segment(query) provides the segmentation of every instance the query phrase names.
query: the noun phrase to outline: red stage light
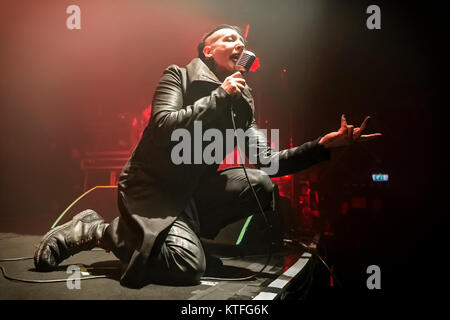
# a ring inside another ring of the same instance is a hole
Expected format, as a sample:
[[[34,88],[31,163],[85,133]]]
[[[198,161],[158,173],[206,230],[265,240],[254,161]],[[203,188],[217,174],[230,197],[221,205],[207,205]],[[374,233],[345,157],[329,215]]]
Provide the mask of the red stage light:
[[[142,115],[148,120],[150,119],[151,111],[151,103],[149,106],[142,111]]]
[[[354,208],[359,209],[363,209],[367,208],[367,201],[365,197],[352,197],[351,200],[351,207]]]
[[[258,57],[257,56],[254,62],[250,68],[251,73],[252,72],[255,72],[260,66],[260,61]]]

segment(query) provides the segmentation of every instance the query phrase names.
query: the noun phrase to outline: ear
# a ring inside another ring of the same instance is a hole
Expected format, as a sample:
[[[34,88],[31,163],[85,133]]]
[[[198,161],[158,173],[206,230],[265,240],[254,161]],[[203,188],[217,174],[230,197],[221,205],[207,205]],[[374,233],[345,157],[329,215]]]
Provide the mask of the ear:
[[[211,45],[206,45],[203,49],[203,53],[206,59],[208,59],[212,58],[212,49]]]

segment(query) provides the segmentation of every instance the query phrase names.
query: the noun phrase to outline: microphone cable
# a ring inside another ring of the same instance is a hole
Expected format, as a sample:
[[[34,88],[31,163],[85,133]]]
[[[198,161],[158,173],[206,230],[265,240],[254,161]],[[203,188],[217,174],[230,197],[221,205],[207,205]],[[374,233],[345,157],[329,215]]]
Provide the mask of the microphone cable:
[[[268,254],[267,255],[268,257],[264,265],[261,270],[257,272],[250,276],[239,278],[231,278],[209,277],[201,277],[200,280],[207,280],[230,281],[242,281],[254,279],[254,278],[262,273],[268,265],[272,257],[273,236],[272,231],[273,231],[273,227],[270,223],[265,213],[259,200],[258,196],[251,183],[245,166],[245,159],[242,155],[241,150],[239,147],[239,143],[237,143],[237,149],[241,163],[241,167],[243,168],[246,179],[249,186],[253,194],[258,206],[258,208],[264,219],[265,223],[267,227],[266,231],[268,232],[271,238],[269,242]],[[233,109],[234,105],[232,103],[230,110],[233,127],[235,134],[237,130],[234,117],[236,116]]]
[[[1,271],[4,278],[8,280],[26,283],[51,283],[64,282],[78,280],[89,280],[103,278],[107,278],[107,276],[105,275],[92,276],[88,276],[80,278],[67,278],[42,280],[18,278],[10,276],[6,273],[6,269],[2,266],[0,264],[0,271]],[[17,261],[30,260],[34,258],[35,257],[19,257],[17,258],[8,258],[0,259],[0,262],[6,262]],[[89,251],[105,251],[102,249],[93,249]]]
[[[241,166],[243,170],[249,187],[253,194],[258,206],[258,208],[264,220],[267,227],[264,231],[269,232],[270,238],[267,259],[263,267],[257,272],[252,275],[246,277],[234,278],[210,277],[208,276],[199,278],[200,280],[209,281],[242,281],[251,280],[262,274],[269,264],[272,258],[273,252],[272,248],[273,244],[273,227],[270,223],[259,200],[258,196],[251,183],[245,166],[245,158],[242,154],[238,143],[237,148],[241,162],[242,160]],[[68,279],[37,280],[15,278],[7,275],[3,266],[0,266],[0,269],[4,277],[9,280],[30,283],[44,283],[67,282]],[[106,275],[100,275],[98,276],[90,276],[82,278],[72,278],[69,280],[86,280],[102,278],[106,278]],[[26,260],[34,258],[32,257],[20,257],[22,258],[0,259],[0,262]],[[230,109],[231,117],[234,131],[236,134],[237,128],[236,129],[234,109],[233,111],[233,104]],[[335,279],[334,275],[320,256],[315,252],[314,255],[318,256],[321,261],[327,268]],[[103,249],[94,249],[90,251],[99,251]],[[308,248],[302,244],[303,248]],[[336,282],[339,283],[337,280],[336,278]]]

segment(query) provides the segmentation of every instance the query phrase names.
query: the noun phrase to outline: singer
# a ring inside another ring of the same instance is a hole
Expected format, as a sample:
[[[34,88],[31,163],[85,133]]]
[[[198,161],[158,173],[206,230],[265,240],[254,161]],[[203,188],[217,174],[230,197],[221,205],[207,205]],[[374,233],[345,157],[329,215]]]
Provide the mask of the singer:
[[[182,127],[193,134],[194,121],[201,121],[203,130],[214,128],[225,134],[227,129],[234,129],[232,118],[233,113],[236,128],[255,135],[257,146],[249,149],[277,160],[278,173],[268,176],[257,163],[257,169],[247,169],[249,179],[259,199],[262,209],[268,212],[273,212],[277,189],[272,183],[270,177],[292,174],[322,161],[330,159],[330,149],[373,138],[381,134],[361,135],[366,126],[367,118],[359,128],[348,125],[343,115],[340,129],[299,146],[279,151],[272,150],[264,135],[259,132],[254,116],[255,107],[251,92],[237,62],[247,43],[238,27],[228,25],[220,25],[206,34],[198,46],[198,55],[184,69],[173,64],[165,69],[153,97],[151,119],[140,140],[121,173],[118,188],[118,204],[121,215],[108,224],[93,210],[86,210],[78,214],[69,222],[51,230],[44,236],[35,254],[35,266],[38,271],[54,271],[59,263],[71,255],[98,246],[112,252],[120,259],[124,266],[120,281],[123,286],[139,288],[149,283],[157,283],[169,285],[196,285],[205,273],[220,266],[220,260],[205,252],[200,237],[212,239],[227,225],[253,214],[259,214],[259,208],[241,167],[233,167],[218,172],[218,164],[174,164],[171,158],[171,152],[174,142],[170,140],[172,132]]]

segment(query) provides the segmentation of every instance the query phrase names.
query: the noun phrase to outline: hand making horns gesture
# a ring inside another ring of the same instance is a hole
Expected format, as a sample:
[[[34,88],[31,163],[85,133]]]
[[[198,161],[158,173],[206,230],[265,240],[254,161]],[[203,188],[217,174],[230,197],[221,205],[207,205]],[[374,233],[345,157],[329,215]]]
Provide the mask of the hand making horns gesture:
[[[365,129],[367,125],[367,121],[371,118],[368,116],[366,117],[361,126],[356,128],[352,125],[348,125],[344,114],[341,117],[341,126],[338,131],[329,133],[324,136],[318,143],[322,145],[327,148],[332,148],[348,146],[356,142],[364,142],[378,137],[382,135],[381,133],[377,133],[362,135],[362,133]]]

